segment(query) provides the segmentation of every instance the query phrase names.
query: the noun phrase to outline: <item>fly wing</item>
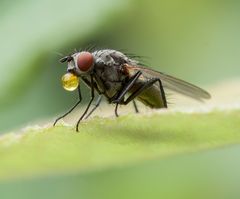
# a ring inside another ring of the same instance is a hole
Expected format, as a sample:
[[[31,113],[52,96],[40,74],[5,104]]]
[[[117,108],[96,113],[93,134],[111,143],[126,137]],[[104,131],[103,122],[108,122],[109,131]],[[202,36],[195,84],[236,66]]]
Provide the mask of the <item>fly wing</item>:
[[[206,91],[192,84],[185,81],[169,75],[141,66],[129,66],[131,67],[127,69],[140,70],[143,72],[143,76],[147,76],[145,77],[150,78],[158,77],[162,82],[164,88],[168,89],[187,96],[199,101],[203,101],[203,99],[210,99],[211,97],[211,95]]]

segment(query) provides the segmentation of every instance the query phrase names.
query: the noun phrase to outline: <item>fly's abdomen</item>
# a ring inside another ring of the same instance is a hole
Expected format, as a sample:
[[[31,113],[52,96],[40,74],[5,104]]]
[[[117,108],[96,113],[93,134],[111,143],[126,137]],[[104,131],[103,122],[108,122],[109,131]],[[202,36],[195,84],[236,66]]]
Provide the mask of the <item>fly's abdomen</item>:
[[[159,87],[157,84],[155,84],[153,85],[147,89],[140,93],[140,95],[138,95],[136,99],[140,101],[147,106],[149,106],[151,108],[164,108],[164,105],[161,94]],[[130,93],[132,93],[136,91],[136,90],[142,86],[144,86],[143,85],[142,81],[141,83],[139,82],[134,85],[133,89],[131,89]]]

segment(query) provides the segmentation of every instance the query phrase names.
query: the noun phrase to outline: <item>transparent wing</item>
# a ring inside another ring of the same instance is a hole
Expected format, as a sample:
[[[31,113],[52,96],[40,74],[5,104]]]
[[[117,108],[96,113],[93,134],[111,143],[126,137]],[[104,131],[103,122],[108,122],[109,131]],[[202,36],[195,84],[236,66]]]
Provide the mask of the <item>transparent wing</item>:
[[[159,77],[162,82],[164,88],[168,89],[187,96],[200,101],[203,101],[203,99],[210,99],[211,97],[211,95],[206,91],[194,85],[183,80],[177,78],[160,72],[141,66],[129,66],[128,69],[131,70],[140,70],[143,72],[143,76],[147,77],[148,78]]]

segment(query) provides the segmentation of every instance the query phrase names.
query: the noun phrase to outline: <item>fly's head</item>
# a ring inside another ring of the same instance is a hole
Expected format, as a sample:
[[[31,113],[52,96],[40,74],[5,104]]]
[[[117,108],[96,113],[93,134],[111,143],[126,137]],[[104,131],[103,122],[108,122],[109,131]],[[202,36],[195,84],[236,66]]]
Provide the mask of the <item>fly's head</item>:
[[[81,51],[83,52],[78,52],[68,56],[64,57],[59,60],[62,63],[67,62],[68,66],[67,67],[67,72],[62,78],[62,82],[64,89],[69,90],[67,91],[72,91],[76,89],[78,87],[79,83],[78,77],[89,75],[89,74],[92,70],[94,65],[94,57],[91,52]]]
[[[94,57],[91,52],[81,51],[83,52],[78,52],[68,56],[64,57],[61,59],[60,60],[61,63],[67,62],[68,65],[67,70],[69,72],[74,74],[78,76],[82,76],[87,75],[92,71],[94,64]]]

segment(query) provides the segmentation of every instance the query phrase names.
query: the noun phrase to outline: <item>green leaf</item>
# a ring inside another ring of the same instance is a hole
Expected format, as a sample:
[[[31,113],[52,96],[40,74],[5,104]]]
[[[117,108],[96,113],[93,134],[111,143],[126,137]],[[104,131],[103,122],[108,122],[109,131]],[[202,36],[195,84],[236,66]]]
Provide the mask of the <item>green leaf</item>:
[[[181,113],[177,113],[146,115],[131,115],[125,116],[115,119],[107,119],[97,118],[81,124],[80,133],[76,133],[74,129],[62,126],[45,128],[37,130],[29,130],[23,133],[17,134],[7,134],[2,136],[0,142],[0,152],[1,156],[0,173],[0,179],[6,179],[19,177],[34,176],[57,173],[87,172],[104,168],[119,167],[148,160],[161,158],[183,153],[188,153],[231,144],[240,143],[240,137],[239,131],[240,127],[240,111],[224,112],[215,111],[208,113],[197,113],[191,114]]]

